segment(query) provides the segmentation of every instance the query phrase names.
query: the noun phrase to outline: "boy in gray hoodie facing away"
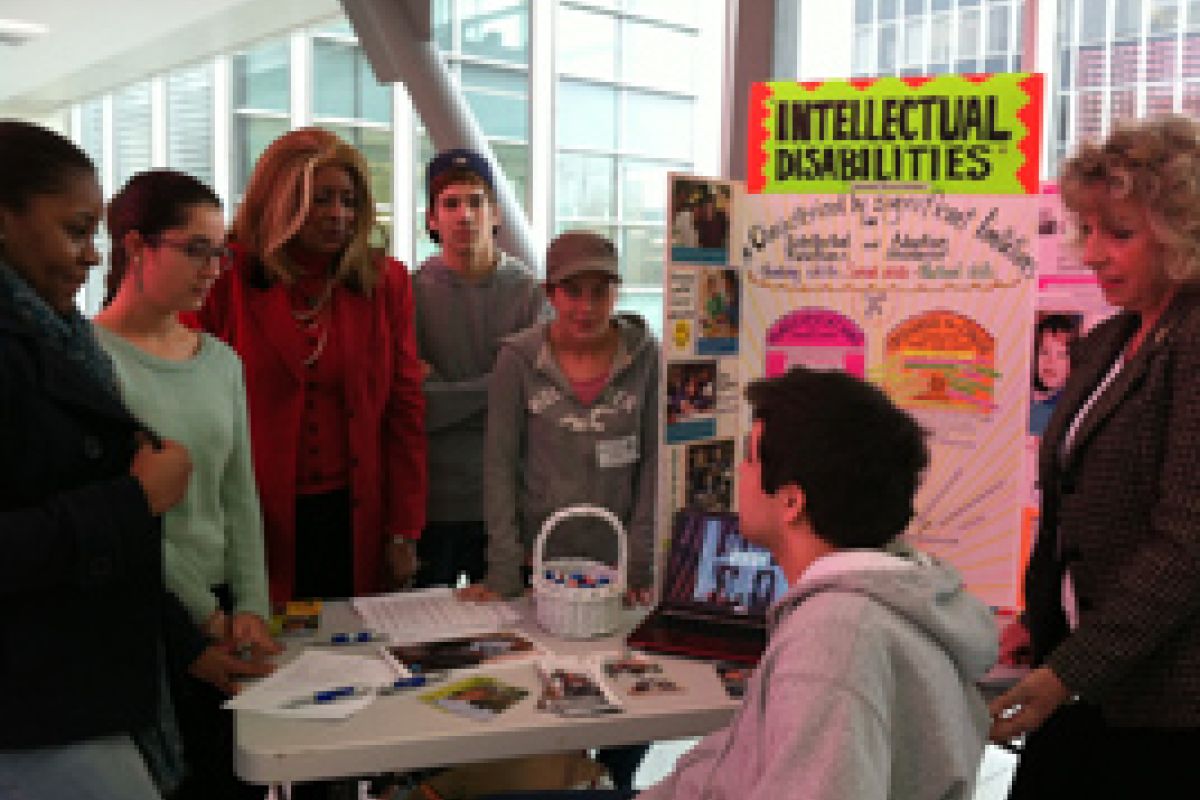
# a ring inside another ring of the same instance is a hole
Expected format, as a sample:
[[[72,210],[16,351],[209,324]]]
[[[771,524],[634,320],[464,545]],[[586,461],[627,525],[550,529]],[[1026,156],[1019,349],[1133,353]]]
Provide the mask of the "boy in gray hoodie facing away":
[[[771,550],[789,580],[790,591],[769,610],[770,642],[731,725],[709,736],[681,758],[669,778],[638,796],[643,800],[862,800],[866,798],[971,799],[990,721],[976,682],[996,660],[997,630],[987,607],[964,591],[962,578],[951,568],[896,541],[913,515],[913,497],[928,459],[924,431],[878,389],[847,374],[796,368],[782,377],[754,382],[747,391],[755,419],[738,476],[739,514],[743,536]]]
[[[428,370],[425,384],[429,483],[426,526],[418,543],[419,568],[414,578],[415,586],[456,585],[462,572],[475,582],[485,575],[486,529],[483,520],[483,451],[487,412],[487,386],[502,339],[535,323],[546,304],[539,285],[524,264],[499,250],[494,236],[499,223],[493,174],[487,160],[475,151],[458,149],[441,152],[428,164],[426,175],[427,205],[426,226],[431,239],[440,245],[440,252],[426,260],[413,277],[418,351]]]

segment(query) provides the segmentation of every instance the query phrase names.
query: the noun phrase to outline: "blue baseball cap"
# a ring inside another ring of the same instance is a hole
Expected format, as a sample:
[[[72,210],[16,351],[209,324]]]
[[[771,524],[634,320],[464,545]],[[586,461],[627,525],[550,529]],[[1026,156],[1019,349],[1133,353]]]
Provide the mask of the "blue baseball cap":
[[[463,170],[474,174],[480,178],[494,196],[495,184],[491,167],[487,159],[479,153],[470,149],[460,148],[443,151],[435,156],[427,165],[425,186],[428,199],[432,205],[432,187],[439,177],[451,170]]]

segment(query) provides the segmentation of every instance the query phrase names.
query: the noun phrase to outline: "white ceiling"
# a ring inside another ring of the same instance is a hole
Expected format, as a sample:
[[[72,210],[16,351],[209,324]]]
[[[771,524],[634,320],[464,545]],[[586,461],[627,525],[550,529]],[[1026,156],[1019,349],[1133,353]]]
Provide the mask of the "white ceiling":
[[[339,0],[0,0],[0,19],[39,23],[50,28],[45,35],[19,46],[0,45],[0,116],[45,116],[71,102],[162,71],[236,49],[255,41],[341,13]]]

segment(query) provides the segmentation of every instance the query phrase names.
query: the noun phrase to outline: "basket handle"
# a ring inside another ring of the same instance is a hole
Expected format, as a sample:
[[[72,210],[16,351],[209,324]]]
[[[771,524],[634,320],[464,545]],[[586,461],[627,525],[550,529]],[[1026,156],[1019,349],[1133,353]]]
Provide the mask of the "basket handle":
[[[607,522],[616,534],[618,546],[618,555],[617,572],[615,583],[616,588],[622,595],[626,588],[626,577],[628,557],[627,546],[627,536],[623,525],[618,517],[611,511],[603,507],[589,504],[577,504],[560,509],[549,516],[542,525],[533,549],[533,577],[536,582],[544,577],[544,554],[545,544],[552,530],[561,522],[567,518],[589,516],[602,518]]]

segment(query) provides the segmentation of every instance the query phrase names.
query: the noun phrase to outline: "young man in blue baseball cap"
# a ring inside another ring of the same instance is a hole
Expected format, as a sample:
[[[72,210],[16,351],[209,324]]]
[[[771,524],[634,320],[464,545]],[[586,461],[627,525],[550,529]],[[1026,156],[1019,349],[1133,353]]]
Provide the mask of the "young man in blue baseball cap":
[[[415,577],[416,586],[456,585],[464,571],[473,583],[486,574],[486,530],[483,521],[482,466],[488,380],[501,339],[536,322],[546,305],[542,291],[527,266],[499,249],[495,238],[500,222],[492,167],[482,154],[468,149],[452,149],[440,153],[429,162],[426,173],[426,229],[440,251],[423,263],[413,278],[419,355],[428,368],[425,384],[429,482],[427,525],[418,544],[419,567]]]

